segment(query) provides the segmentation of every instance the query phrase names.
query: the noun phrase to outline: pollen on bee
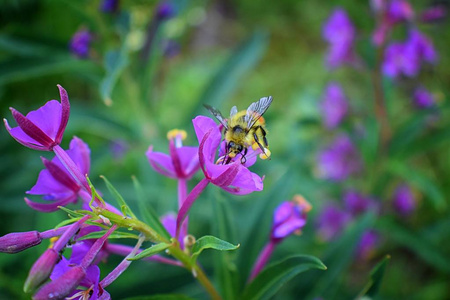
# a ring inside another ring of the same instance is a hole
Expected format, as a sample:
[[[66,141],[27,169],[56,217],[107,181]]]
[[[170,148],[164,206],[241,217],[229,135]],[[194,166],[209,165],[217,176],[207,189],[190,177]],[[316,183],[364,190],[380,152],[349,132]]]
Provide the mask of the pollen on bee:
[[[177,139],[185,140],[187,136],[187,135],[186,131],[178,129],[173,129],[169,131],[168,131],[167,135],[167,139],[171,140],[172,139]]]
[[[271,154],[270,150],[266,148],[264,148],[264,152],[266,153],[262,153],[258,156],[262,159],[265,160],[270,158]]]

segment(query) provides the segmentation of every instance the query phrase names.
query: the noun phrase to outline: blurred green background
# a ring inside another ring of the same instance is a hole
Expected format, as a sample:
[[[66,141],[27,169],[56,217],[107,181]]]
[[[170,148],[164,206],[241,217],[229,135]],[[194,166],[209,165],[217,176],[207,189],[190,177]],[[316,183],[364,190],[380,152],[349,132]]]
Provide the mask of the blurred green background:
[[[51,99],[59,99],[56,84],[61,84],[68,92],[71,103],[71,115],[62,145],[66,148],[74,134],[90,145],[92,164],[90,177],[96,187],[109,197],[100,175],[105,175],[132,205],[137,204],[131,176],[135,175],[146,189],[148,202],[160,214],[176,210],[176,181],[163,177],[152,170],[145,156],[148,146],[153,144],[156,151],[167,152],[166,132],[174,127],[188,131],[187,145],[197,144],[191,121],[198,114],[208,115],[202,104],[207,103],[227,112],[234,104],[243,109],[263,96],[273,95],[275,101],[265,115],[272,154],[272,161],[258,161],[252,171],[265,176],[264,191],[241,197],[229,195],[211,185],[194,205],[190,219],[190,232],[197,237],[213,234],[242,247],[233,253],[220,254],[206,251],[199,260],[221,290],[220,273],[214,266],[218,256],[229,261],[230,269],[237,269],[236,286],[241,287],[259,251],[268,239],[274,209],[281,201],[290,199],[294,194],[302,194],[314,206],[302,236],[291,236],[276,249],[271,262],[293,254],[317,255],[328,267],[327,271],[309,271],[298,276],[280,289],[274,299],[343,299],[356,297],[368,281],[371,268],[387,254],[391,256],[378,297],[382,299],[448,299],[450,295],[450,216],[448,207],[450,191],[450,119],[448,98],[450,78],[450,27],[448,19],[424,28],[439,53],[439,63],[416,79],[431,88],[437,96],[438,104],[434,113],[419,111],[413,107],[409,95],[403,91],[418,82],[384,81],[387,106],[392,126],[396,155],[377,152],[377,132],[370,73],[350,68],[341,68],[332,72],[325,67],[324,58],[327,47],[321,36],[322,25],[336,5],[345,8],[357,29],[358,50],[366,51],[375,25],[368,1],[194,1],[187,0],[173,1],[174,16],[155,25],[155,12],[159,3],[152,1],[121,1],[119,13],[106,14],[99,11],[100,1],[2,0],[0,6],[0,114],[11,122],[10,105],[24,113],[36,109]],[[42,165],[39,156],[52,157],[47,153],[38,153],[16,143],[5,130],[1,130],[0,199],[0,236],[11,232],[50,229],[67,216],[62,212],[45,214],[32,211],[23,201],[24,193],[34,185]],[[359,126],[367,129],[368,135],[357,147],[365,150],[365,171],[361,176],[339,183],[318,179],[316,168],[317,151],[329,142],[335,134],[323,128],[318,104],[326,84],[332,80],[341,82],[352,107],[352,117],[337,131],[348,132]],[[143,295],[167,293],[185,294],[195,298],[206,298],[202,287],[183,269],[138,261],[107,289],[115,299]],[[337,202],[346,188],[356,188],[376,197],[383,207],[383,216],[377,217],[370,213],[354,221],[339,238],[327,244],[317,238],[315,224],[322,207],[332,198]],[[29,299],[22,291],[23,283],[32,264],[48,245],[45,240],[41,245],[14,255],[0,254],[0,299]],[[407,219],[396,217],[389,208],[393,183],[404,180],[412,186],[420,199],[417,211]],[[382,241],[368,261],[357,261],[353,252],[363,231],[373,227],[382,235]],[[69,52],[68,44],[73,34],[81,28],[88,28],[94,35],[89,59],[79,59]],[[142,60],[142,49],[149,28],[155,29],[147,59]],[[112,256],[102,268],[102,278],[121,260]],[[230,224],[224,228],[214,222],[226,213]],[[411,1],[415,10],[422,10],[429,4],[425,1]],[[437,121],[428,127],[430,115],[437,116]],[[202,177],[198,173],[189,188]]]

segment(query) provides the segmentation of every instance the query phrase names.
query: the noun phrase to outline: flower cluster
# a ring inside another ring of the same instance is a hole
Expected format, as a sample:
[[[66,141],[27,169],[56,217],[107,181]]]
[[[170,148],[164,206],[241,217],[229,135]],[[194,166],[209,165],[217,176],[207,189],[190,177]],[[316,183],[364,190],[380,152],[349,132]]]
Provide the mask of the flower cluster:
[[[216,158],[217,153],[223,153],[222,135],[219,127],[211,118],[199,116],[192,120],[199,146],[183,146],[183,140],[187,137],[184,130],[173,130],[168,133],[169,154],[154,151],[151,145],[146,154],[151,167],[157,172],[178,182],[178,214],[168,213],[161,218],[162,231],[158,231],[140,221],[123,201],[119,210],[104,200],[88,179],[91,164],[89,146],[77,136],[73,138],[67,151],[60,146],[70,114],[69,98],[65,89],[58,85],[62,102],[51,100],[37,110],[24,115],[11,107],[12,114],[18,125],[12,128],[4,119],[5,126],[11,136],[26,147],[37,150],[54,152],[55,156],[51,159],[42,158],[44,169],[40,172],[36,183],[26,194],[43,197],[41,202],[24,198],[27,206],[40,212],[52,212],[62,208],[72,216],[67,225],[43,232],[34,231],[8,234],[0,238],[0,252],[16,253],[39,244],[45,239],[50,239],[50,246],[32,266],[24,288],[26,292],[34,292],[33,299],[63,298],[80,299],[111,299],[106,289],[127,267],[137,254],[144,259],[177,266],[183,266],[196,273],[204,272],[187,256],[196,239],[188,233],[188,215],[191,207],[210,182],[230,194],[241,195],[263,190],[263,178],[247,169],[256,162],[260,149],[248,151],[245,163],[238,159],[223,164],[223,157]],[[290,202],[283,203],[276,211],[274,225],[271,236],[271,243],[277,244],[288,235],[301,229],[306,224],[306,214],[311,207],[302,197]],[[130,228],[139,231],[135,247],[111,243],[108,238],[113,234],[121,236],[120,227]],[[100,264],[112,253],[126,257],[111,273],[100,279]],[[159,255],[146,255],[140,247],[147,240],[160,245],[161,249],[172,247],[170,252],[177,260]],[[188,183],[200,169],[203,177],[188,194]],[[73,211],[65,207],[70,204],[76,204],[81,199],[81,210]],[[206,287],[211,288],[204,275],[199,278]],[[72,248],[70,255],[63,256],[65,248]],[[257,268],[262,269],[263,263]]]
[[[322,149],[317,156],[317,174],[320,178],[335,182],[341,182],[352,179],[341,193],[342,204],[332,203],[325,205],[317,219],[318,233],[322,240],[331,240],[340,235],[350,222],[360,215],[372,210],[380,214],[392,209],[381,209],[380,200],[390,198],[392,201],[385,201],[400,217],[412,214],[417,204],[416,197],[407,183],[400,183],[391,194],[390,186],[383,194],[389,195],[368,196],[358,191],[362,189],[358,180],[371,170],[367,170],[367,159],[363,160],[357,144],[364,144],[365,135],[352,134],[355,138],[341,131],[366,132],[359,120],[354,126],[349,113],[351,108],[347,97],[339,83],[334,81],[326,86],[320,105],[324,127],[329,131],[338,131],[329,145]],[[437,6],[418,14],[407,0],[388,0],[384,1],[372,0],[371,6],[376,22],[376,27],[372,33],[373,49],[379,53],[374,65],[369,59],[366,65],[358,63],[358,71],[371,72],[374,94],[375,117],[380,127],[380,143],[376,159],[382,161],[387,152],[382,149],[389,146],[392,130],[389,124],[389,117],[386,111],[382,82],[383,76],[394,81],[416,78],[424,67],[437,62],[438,56],[431,40],[417,27],[417,22],[429,22],[441,18],[445,13],[442,7]],[[326,58],[329,67],[335,68],[346,65],[355,66],[355,57],[354,46],[356,31],[344,8],[336,8],[325,22],[323,28],[323,38],[330,45]],[[435,105],[435,98],[424,86],[415,82],[413,88],[407,90],[417,108],[428,108]],[[357,257],[367,259],[380,242],[380,238],[375,230],[369,230],[362,235],[358,249]],[[390,38],[395,27],[405,26],[406,37],[404,41],[394,41]],[[341,126],[344,120],[347,127]],[[363,190],[367,190],[366,184]]]

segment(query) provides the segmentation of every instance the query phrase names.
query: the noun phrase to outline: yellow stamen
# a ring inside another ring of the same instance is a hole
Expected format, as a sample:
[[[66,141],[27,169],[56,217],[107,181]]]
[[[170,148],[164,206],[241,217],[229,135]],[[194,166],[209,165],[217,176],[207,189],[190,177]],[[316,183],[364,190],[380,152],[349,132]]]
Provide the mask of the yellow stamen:
[[[169,140],[179,138],[181,138],[181,140],[185,140],[187,136],[187,135],[186,131],[178,129],[172,129],[167,133],[167,137]]]
[[[49,239],[50,243],[48,248],[53,248],[53,247],[55,243],[59,238],[60,237],[53,237]]]
[[[306,213],[310,211],[312,209],[312,205],[301,195],[297,194],[296,196],[295,194],[292,200],[293,201],[297,203],[297,205],[298,205],[303,208]]]

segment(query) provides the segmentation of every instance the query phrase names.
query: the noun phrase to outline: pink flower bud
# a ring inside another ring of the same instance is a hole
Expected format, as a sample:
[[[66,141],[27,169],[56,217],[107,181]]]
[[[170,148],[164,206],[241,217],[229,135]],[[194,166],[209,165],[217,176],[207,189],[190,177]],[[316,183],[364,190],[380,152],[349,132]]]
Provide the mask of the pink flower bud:
[[[48,279],[54,267],[60,258],[59,254],[52,248],[46,250],[34,264],[30,270],[29,274],[26,281],[24,285],[24,291],[27,292],[31,291],[37,288],[41,284]]]
[[[75,266],[55,280],[46,284],[33,296],[32,300],[62,299],[69,295],[80,283],[86,275],[85,269],[80,266]]]
[[[0,252],[7,253],[17,253],[29,248],[37,245],[41,243],[42,239],[38,231],[30,231],[28,232],[21,232],[11,233],[4,236],[0,237]]]

